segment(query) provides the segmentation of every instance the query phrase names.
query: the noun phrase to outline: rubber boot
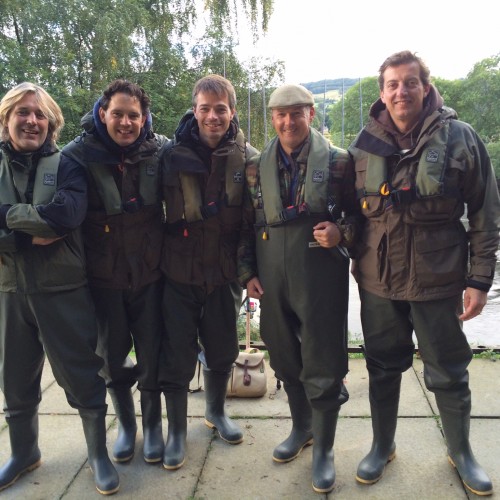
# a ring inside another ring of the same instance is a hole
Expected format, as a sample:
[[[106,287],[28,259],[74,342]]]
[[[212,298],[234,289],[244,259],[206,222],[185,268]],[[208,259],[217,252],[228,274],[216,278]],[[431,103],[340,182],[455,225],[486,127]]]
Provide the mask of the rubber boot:
[[[206,398],[205,424],[210,428],[215,428],[223,440],[231,444],[240,444],[243,440],[243,435],[240,429],[225,413],[224,407],[227,389],[227,383],[230,376],[230,372],[215,372],[211,370],[203,369]]]
[[[386,465],[396,457],[396,445],[394,440],[396,431],[402,374],[398,371],[385,370],[374,364],[368,365],[369,374],[369,395],[373,435],[372,445],[370,451],[362,460],[358,466],[356,480],[363,484],[374,484],[381,478],[385,470]]]
[[[363,484],[374,484],[381,478],[384,472],[386,464],[392,461],[396,455],[396,445],[394,440],[397,424],[399,397],[399,392],[395,401],[389,401],[383,404],[379,404],[374,402],[370,402],[373,437],[371,448],[369,452],[358,465],[356,480]]]
[[[327,493],[333,490],[336,476],[334,465],[334,454],[333,447],[338,417],[339,409],[324,411],[313,409],[312,414],[313,440],[312,483],[313,490],[318,493]]]
[[[11,456],[7,461],[0,469],[0,491],[5,489],[14,484],[22,474],[32,471],[40,466],[41,462],[41,454],[38,445],[38,416],[37,409],[28,413],[23,413],[15,416],[5,417],[8,424],[11,448]]]
[[[104,495],[110,495],[116,493],[119,489],[119,476],[108,455],[106,444],[106,426],[105,422],[106,410],[81,410],[79,412],[82,420],[83,428],[88,450],[88,461],[94,476],[95,485],[98,492]]]
[[[110,396],[119,422],[118,435],[113,447],[113,460],[116,462],[126,462],[132,459],[135,449],[135,443],[137,431],[137,427],[134,403],[131,388],[126,387],[107,388]]]
[[[187,390],[178,392],[165,393],[165,397],[167,410],[168,426],[168,433],[163,455],[163,467],[168,470],[176,470],[183,466],[185,462],[185,456],[187,429]]]
[[[161,400],[161,392],[157,391],[141,391],[141,406],[143,434],[143,452],[144,460],[148,463],[156,463],[162,460],[164,448],[162,429]]]
[[[296,386],[290,386],[285,384],[285,388],[288,398],[288,402],[292,419],[292,429],[288,438],[278,445],[273,452],[273,460],[280,463],[283,463],[291,461],[298,457],[304,447],[311,445],[313,443],[312,422],[312,410],[308,399],[302,385]]]
[[[456,469],[465,487],[473,493],[480,496],[485,496],[493,494],[493,486],[491,481],[487,474],[476,460],[470,446],[469,438],[471,405],[469,392],[468,397],[461,394],[452,394],[454,393],[442,394],[436,393],[436,400],[439,410],[444,434],[446,439],[448,450],[448,460]]]

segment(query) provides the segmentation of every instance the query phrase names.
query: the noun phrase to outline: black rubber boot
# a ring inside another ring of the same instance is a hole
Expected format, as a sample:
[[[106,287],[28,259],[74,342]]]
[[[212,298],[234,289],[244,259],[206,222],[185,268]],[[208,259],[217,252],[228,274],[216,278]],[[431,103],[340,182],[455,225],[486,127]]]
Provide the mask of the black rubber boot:
[[[165,397],[167,410],[168,426],[168,433],[163,455],[163,467],[168,470],[176,470],[183,466],[185,462],[185,456],[187,429],[187,390],[178,392],[165,393]]]
[[[162,460],[164,448],[162,429],[161,400],[161,392],[157,391],[141,391],[141,406],[143,434],[143,452],[144,460],[149,463],[156,463]]]
[[[333,447],[338,417],[339,409],[326,411],[321,411],[313,409],[312,414],[313,440],[312,483],[313,490],[318,493],[327,493],[333,490],[336,476],[334,465],[334,454]]]
[[[82,421],[88,452],[88,461],[94,476],[95,485],[98,492],[104,495],[110,495],[116,493],[119,489],[119,476],[108,455],[106,444],[106,426],[105,422],[106,410],[79,410]]]
[[[118,430],[118,435],[113,447],[113,460],[117,462],[126,462],[132,459],[135,449],[135,443],[137,431],[137,427],[134,403],[131,388],[127,387],[117,387],[113,388],[108,388],[108,392],[111,398],[117,417],[119,425]]]
[[[292,429],[288,438],[278,445],[273,452],[273,460],[280,463],[283,463],[291,461],[298,457],[304,447],[311,445],[313,443],[312,422],[312,410],[309,402],[302,385],[298,386],[290,386],[285,384],[285,390],[287,394],[292,420]]]
[[[473,493],[480,496],[487,496],[493,494],[493,486],[491,481],[487,474],[476,460],[470,446],[469,438],[471,403],[469,390],[467,395],[450,392],[445,393],[436,392],[436,400],[439,410],[444,434],[446,439],[448,450],[448,458],[450,462],[456,469],[465,487]]]
[[[11,448],[11,456],[7,461],[0,469],[0,491],[5,489],[14,484],[22,474],[32,471],[40,466],[41,462],[41,454],[38,445],[38,416],[37,409],[27,413],[23,413],[18,415],[5,417],[8,424]]]
[[[375,403],[370,403],[373,434],[373,439],[371,448],[369,453],[363,458],[358,467],[356,477],[357,481],[364,484],[374,484],[381,478],[384,472],[386,464],[392,461],[396,455],[396,445],[394,440],[397,424],[397,420],[399,397],[398,393],[397,400],[388,402],[382,406]]]
[[[240,444],[243,440],[243,434],[239,427],[225,414],[224,407],[227,390],[227,383],[231,372],[215,372],[211,370],[203,369],[204,379],[206,403],[205,423],[208,427],[216,429],[223,440],[231,444]]]
[[[362,460],[358,466],[356,480],[361,483],[370,485],[376,483],[383,475],[386,465],[394,459],[396,455],[395,432],[396,434],[399,401],[402,376],[400,372],[392,372],[380,369],[372,366],[370,371],[369,394],[373,435],[372,445],[370,451]]]

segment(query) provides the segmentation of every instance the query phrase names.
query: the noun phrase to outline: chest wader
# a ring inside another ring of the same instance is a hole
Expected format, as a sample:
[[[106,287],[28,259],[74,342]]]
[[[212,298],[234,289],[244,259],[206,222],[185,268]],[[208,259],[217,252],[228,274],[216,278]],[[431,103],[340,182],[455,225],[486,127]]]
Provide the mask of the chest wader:
[[[39,427],[38,422],[38,405],[26,410],[15,410],[11,412],[6,411],[6,420],[8,424],[11,449],[11,456],[0,469],[0,491],[14,484],[22,474],[32,471],[41,465],[41,454],[38,444]],[[80,415],[87,445],[89,463],[93,472],[96,489],[102,494],[107,495],[117,492],[119,488],[119,477],[117,472],[109,459],[106,443],[106,425],[105,421],[106,411],[103,387],[102,408],[79,408]],[[33,204],[45,204],[51,199],[56,189],[56,181],[60,155],[56,154],[42,159],[37,166],[37,171],[33,188]],[[37,385],[39,390],[41,371],[41,365],[39,375],[33,373],[32,378],[33,383]],[[16,186],[22,186],[22,179],[18,177]],[[62,364],[62,359],[51,360]],[[59,372],[54,365],[54,374]],[[24,395],[28,392],[24,386]],[[39,359],[43,359],[42,352]],[[60,385],[64,385],[59,378]],[[68,395],[70,390],[65,389]],[[95,399],[99,399],[95,393]]]
[[[265,291],[261,301],[261,335],[270,352],[271,364],[278,378],[283,380],[288,397],[292,421],[292,431],[288,437],[274,449],[273,458],[276,462],[287,462],[296,458],[304,447],[313,443],[312,483],[315,492],[330,492],[334,486],[333,444],[340,405],[348,399],[342,383],[347,370],[347,342],[348,258],[336,248],[330,249],[321,248],[313,238],[313,227],[318,223],[329,219],[326,208],[329,159],[328,146],[322,147],[312,135],[306,180],[305,199],[308,209],[304,212],[282,209],[277,178],[265,155],[261,159],[261,177],[265,215],[261,209],[256,212],[256,248],[259,278]],[[315,183],[312,179],[323,179],[322,183]]]

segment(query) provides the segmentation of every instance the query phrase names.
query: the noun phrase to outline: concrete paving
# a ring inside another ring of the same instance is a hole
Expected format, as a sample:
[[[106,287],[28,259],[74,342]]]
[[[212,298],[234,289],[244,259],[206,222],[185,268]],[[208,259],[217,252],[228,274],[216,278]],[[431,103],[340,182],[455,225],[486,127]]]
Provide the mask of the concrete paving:
[[[357,465],[370,448],[372,434],[368,398],[368,377],[363,359],[351,359],[347,385],[351,397],[341,410],[334,450],[337,479],[335,489],[328,496],[314,493],[311,486],[312,447],[306,448],[297,459],[287,464],[275,464],[271,458],[273,448],[288,435],[291,425],[286,396],[283,389],[277,390],[274,375],[268,368],[268,391],[264,397],[256,399],[228,399],[227,412],[237,419],[244,431],[244,442],[237,446],[228,445],[204,425],[204,392],[190,393],[188,407],[188,435],[186,465],[176,471],[165,471],[160,464],[153,465],[145,463],[141,455],[142,433],[138,434],[136,454],[130,464],[116,464],[121,480],[120,490],[116,496],[125,499],[255,500],[336,498],[341,499],[387,500],[394,499],[444,500],[468,499],[476,496],[465,490],[455,470],[449,465],[433,395],[426,390],[423,382],[421,361],[416,359],[413,368],[404,373],[396,439],[398,454],[378,483],[368,486],[358,484],[354,479]],[[50,367],[47,363],[42,380],[42,402],[40,406],[40,447],[42,451],[42,466],[23,476],[11,487],[0,493],[1,499],[91,499],[102,498],[95,489],[93,478],[86,460],[86,448],[79,416],[67,403],[62,389],[55,383]],[[473,396],[473,417],[471,423],[471,442],[477,458],[487,471],[496,487],[500,489],[500,361],[475,358],[469,367]],[[3,413],[0,413],[0,464],[10,456],[8,432]],[[108,417],[108,449],[116,438],[116,418],[111,404]],[[138,425],[140,429],[139,394],[137,390],[135,394]],[[164,437],[167,432],[167,421],[164,417]]]

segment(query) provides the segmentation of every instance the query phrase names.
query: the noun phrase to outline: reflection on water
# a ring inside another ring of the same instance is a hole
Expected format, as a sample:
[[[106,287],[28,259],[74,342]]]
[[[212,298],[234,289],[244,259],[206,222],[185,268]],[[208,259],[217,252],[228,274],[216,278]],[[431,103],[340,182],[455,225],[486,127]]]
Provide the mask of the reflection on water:
[[[481,315],[464,323],[464,331],[471,345],[476,346],[496,347],[500,346],[500,330],[499,326],[500,316],[500,250],[497,254],[496,274],[493,285],[488,295],[488,302]],[[349,320],[350,341],[357,342],[362,340],[362,332],[360,318],[360,304],[357,285],[351,275],[350,285]]]

